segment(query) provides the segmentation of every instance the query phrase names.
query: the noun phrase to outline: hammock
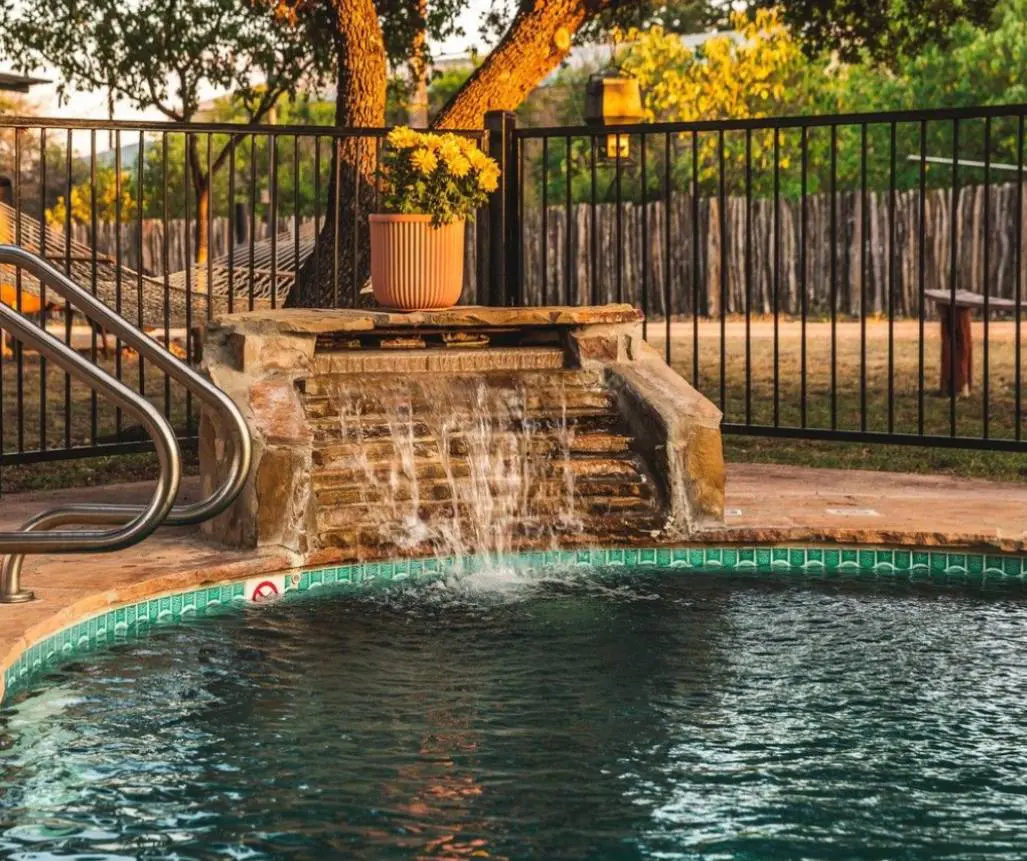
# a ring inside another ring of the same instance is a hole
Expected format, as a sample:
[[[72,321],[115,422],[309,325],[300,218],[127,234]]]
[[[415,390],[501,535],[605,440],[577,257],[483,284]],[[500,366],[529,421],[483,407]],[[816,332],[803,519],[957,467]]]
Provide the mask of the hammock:
[[[295,282],[296,273],[315,248],[316,236],[312,223],[299,228],[298,256],[296,239],[290,231],[277,234],[273,256],[271,237],[253,243],[252,265],[250,243],[242,243],[225,255],[164,276],[150,276],[129,268],[86,244],[66,237],[62,229],[46,224],[44,240],[39,218],[16,210],[8,204],[0,203],[0,242],[14,242],[43,257],[128,320],[147,329],[195,325],[208,318],[229,312],[229,293],[233,310],[249,309],[251,287],[255,307],[269,307],[274,283],[275,304],[281,306]],[[0,300],[9,303],[19,282],[26,311],[38,306],[40,287],[38,280],[12,266],[0,266]],[[27,296],[36,297],[36,301],[26,301]]]

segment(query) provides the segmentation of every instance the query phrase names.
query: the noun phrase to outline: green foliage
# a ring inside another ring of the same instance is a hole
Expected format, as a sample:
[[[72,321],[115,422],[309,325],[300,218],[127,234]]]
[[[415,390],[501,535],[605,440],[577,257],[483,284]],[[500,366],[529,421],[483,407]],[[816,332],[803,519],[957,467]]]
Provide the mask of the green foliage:
[[[476,209],[486,203],[488,194],[497,188],[499,170],[497,163],[479,149],[475,140],[451,134],[420,133],[405,127],[398,127],[389,134],[382,158],[381,176],[384,187],[384,209],[391,213],[432,215],[432,225],[437,227],[461,219],[471,219]]]
[[[449,100],[463,85],[473,72],[477,62],[457,68],[450,68],[435,74],[429,84],[428,92],[429,100],[429,114],[434,117]]]
[[[885,66],[866,51],[861,62],[839,64],[837,57],[804,55],[781,10],[734,22],[743,39],[714,38],[695,51],[684,46],[676,36],[656,28],[630,34],[621,55],[622,65],[642,80],[644,101],[652,119],[674,121],[775,116],[814,115],[1011,103],[1027,99],[1027,0],[1002,0],[988,28],[963,19],[952,25],[941,40]],[[704,196],[721,194],[721,158],[724,164],[723,193],[743,195],[748,187],[756,198],[778,194],[783,198],[828,191],[850,192],[917,189],[920,179],[921,127],[916,123],[897,123],[894,130],[886,123],[838,125],[834,135],[825,127],[799,129],[710,132],[649,137],[644,177],[638,135],[630,136],[632,158],[619,166],[598,158],[593,189],[591,148],[587,139],[572,139],[569,153],[572,202],[615,200],[618,183],[624,200],[641,200],[643,180],[649,200],[665,195],[668,174],[672,189],[687,190],[696,185]],[[960,123],[958,158],[964,160],[1017,164],[1017,119],[994,118],[986,131],[983,119]],[[558,124],[580,122],[585,73],[573,80],[569,69],[557,77],[555,86],[563,95],[562,103],[534,94],[521,114]],[[546,199],[561,204],[567,195],[568,147],[559,138],[549,143],[545,167]],[[924,151],[930,156],[953,158],[953,123],[938,121],[924,125]],[[531,168],[525,196],[532,206],[539,204],[543,163],[541,144],[532,140],[526,155]],[[952,181],[951,167],[930,164],[924,169],[927,187],[948,187]],[[982,169],[960,166],[959,183],[983,182]],[[993,168],[990,181],[1008,179],[1011,173]],[[693,173],[693,142],[697,156]]]
[[[294,93],[301,82],[308,83],[322,79],[332,67],[331,42],[306,28],[283,21],[265,4],[232,0],[189,0],[169,3],[165,0],[93,0],[85,5],[77,0],[28,0],[4,6],[0,14],[0,51],[19,69],[27,72],[45,66],[58,71],[62,95],[68,85],[87,90],[104,90],[140,109],[155,107],[172,120],[189,120],[200,107],[200,93],[209,88],[232,91],[252,119],[263,114],[284,93]]]
[[[847,62],[859,62],[865,59],[890,64],[910,56],[916,56],[925,44],[943,44],[962,21],[977,26],[987,26],[997,0],[786,0],[751,0],[746,5],[752,8],[781,6],[786,22],[804,45],[809,56],[814,57],[830,52]]]

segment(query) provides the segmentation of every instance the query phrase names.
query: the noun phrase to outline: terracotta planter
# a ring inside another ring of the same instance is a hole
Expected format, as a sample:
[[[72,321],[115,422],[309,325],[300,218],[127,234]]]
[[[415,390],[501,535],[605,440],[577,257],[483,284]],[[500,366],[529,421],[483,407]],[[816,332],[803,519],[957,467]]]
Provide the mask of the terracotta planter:
[[[464,220],[433,229],[429,215],[371,214],[370,221],[371,257],[371,274],[374,297],[379,304],[388,308],[409,311],[447,308],[456,304],[462,291],[464,254]]]

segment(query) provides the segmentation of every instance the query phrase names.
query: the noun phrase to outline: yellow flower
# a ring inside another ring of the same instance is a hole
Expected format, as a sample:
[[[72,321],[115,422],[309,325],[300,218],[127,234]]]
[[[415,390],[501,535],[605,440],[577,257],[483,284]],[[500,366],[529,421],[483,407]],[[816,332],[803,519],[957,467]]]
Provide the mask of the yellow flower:
[[[434,171],[438,164],[438,160],[435,154],[428,149],[421,148],[414,151],[411,157],[411,161],[421,174],[425,176],[430,175]]]
[[[443,140],[437,151],[442,160],[449,164],[454,160],[462,156],[462,152],[460,146],[452,137],[447,135]]]
[[[467,149],[467,157],[472,167],[476,170],[482,170],[490,163],[494,163],[492,159],[476,146]]]
[[[499,167],[493,164],[484,168],[478,175],[478,184],[481,189],[486,192],[494,192],[498,186],[499,172]]]
[[[435,151],[439,149],[443,142],[442,136],[432,133],[422,133],[418,135],[420,145],[428,150]]]
[[[455,177],[460,178],[467,176],[471,169],[470,161],[466,157],[461,154],[457,154],[452,160],[447,160],[446,164],[449,170]]]
[[[408,149],[418,146],[420,135],[409,127],[401,126],[395,128],[390,131],[387,137],[387,142],[392,146],[398,149]]]

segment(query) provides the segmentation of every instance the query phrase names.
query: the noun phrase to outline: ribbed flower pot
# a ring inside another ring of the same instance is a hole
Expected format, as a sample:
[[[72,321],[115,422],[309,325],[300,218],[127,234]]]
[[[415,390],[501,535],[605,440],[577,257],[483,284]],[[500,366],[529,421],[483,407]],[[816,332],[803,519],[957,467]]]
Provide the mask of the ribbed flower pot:
[[[372,288],[375,299],[383,307],[407,311],[447,308],[457,304],[462,290],[463,276],[465,222],[460,220],[438,228],[432,227],[430,215],[373,214],[369,216],[370,223]]]

